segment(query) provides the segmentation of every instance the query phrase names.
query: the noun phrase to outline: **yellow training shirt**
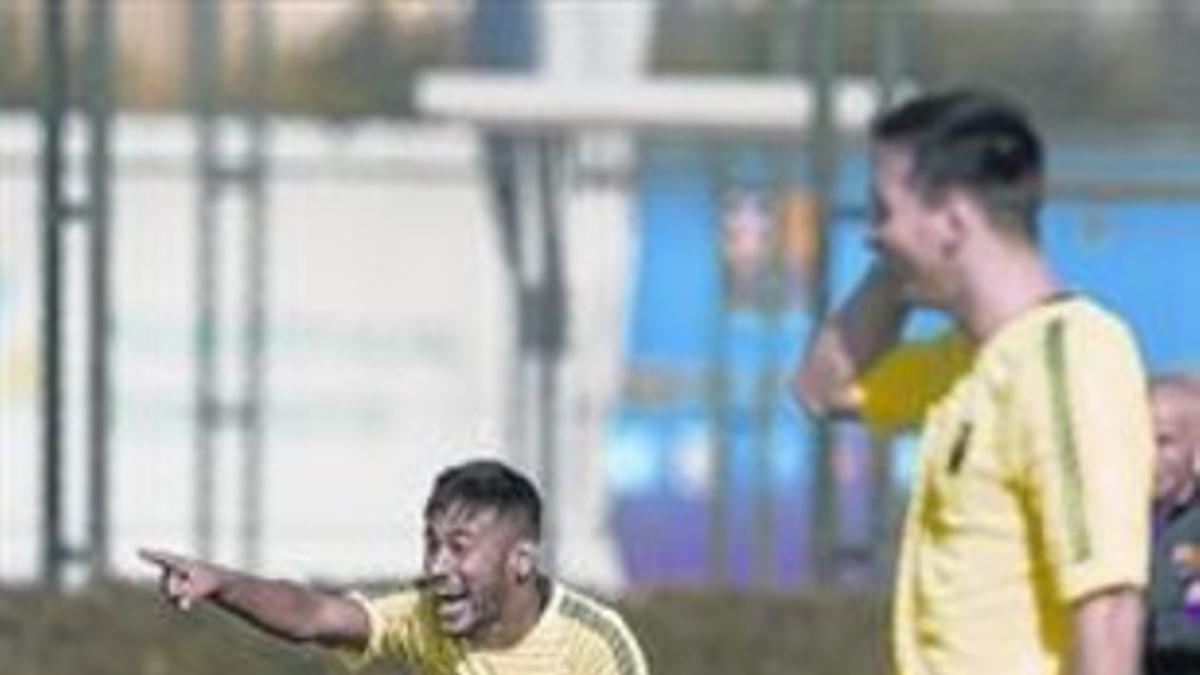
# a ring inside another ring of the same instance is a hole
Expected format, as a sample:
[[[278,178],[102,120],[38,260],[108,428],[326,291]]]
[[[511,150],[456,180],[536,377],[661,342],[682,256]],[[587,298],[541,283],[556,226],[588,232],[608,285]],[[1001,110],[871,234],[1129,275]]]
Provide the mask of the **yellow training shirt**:
[[[615,611],[556,582],[549,601],[538,622],[520,642],[510,648],[499,650],[478,650],[469,648],[463,641],[447,636],[440,631],[432,598],[415,590],[408,590],[373,600],[358,598],[369,617],[371,632],[366,650],[354,660],[356,666],[380,659],[397,659],[411,666],[423,675],[646,675],[647,669],[643,655],[634,637]]]
[[[1037,306],[1007,324],[972,354],[962,337],[946,337],[912,350],[897,349],[859,382],[864,419],[878,429],[895,428],[924,417],[917,474],[903,531],[893,610],[893,654],[899,675],[1059,675],[1068,648],[1072,603],[1093,592],[1117,586],[1142,587],[1146,584],[1154,444],[1144,370],[1133,338],[1120,320],[1083,298],[1065,298]]]

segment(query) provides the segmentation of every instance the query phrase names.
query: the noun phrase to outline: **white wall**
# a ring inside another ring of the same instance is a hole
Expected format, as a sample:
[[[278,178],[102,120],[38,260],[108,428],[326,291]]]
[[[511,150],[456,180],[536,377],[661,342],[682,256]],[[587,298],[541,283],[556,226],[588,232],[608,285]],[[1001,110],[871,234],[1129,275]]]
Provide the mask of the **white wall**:
[[[492,229],[475,165],[475,138],[466,131],[445,128],[381,126],[350,131],[288,121],[274,127],[270,212],[268,402],[263,570],[277,574],[342,578],[404,574],[420,564],[420,508],[436,470],[469,454],[501,452],[503,377],[502,357],[509,319]],[[114,296],[113,557],[119,573],[142,573],[133,550],[148,543],[190,551],[192,540],[196,185],[191,172],[192,128],[182,119],[122,118],[116,126],[112,283]],[[0,543],[0,578],[28,578],[37,572],[39,483],[37,425],[37,234],[39,226],[36,152],[40,136],[30,118],[0,117]],[[236,438],[219,439],[219,558],[237,563],[238,452]],[[77,479],[69,487],[70,536],[80,538],[84,519],[82,490]],[[239,249],[225,250],[231,271],[220,279],[240,298]],[[240,233],[243,215],[233,200],[225,217],[232,242]],[[74,425],[68,461],[81,466],[82,441]]]

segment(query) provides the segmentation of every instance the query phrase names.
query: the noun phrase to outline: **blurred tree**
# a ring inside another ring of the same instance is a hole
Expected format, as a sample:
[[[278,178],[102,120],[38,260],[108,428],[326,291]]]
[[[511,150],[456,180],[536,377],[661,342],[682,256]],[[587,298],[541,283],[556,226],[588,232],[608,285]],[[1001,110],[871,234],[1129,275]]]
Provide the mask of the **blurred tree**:
[[[918,14],[913,62],[918,79],[927,85],[968,84],[1000,87],[1026,102],[1047,125],[1135,123],[1154,124],[1163,122],[1168,93],[1160,64],[1163,47],[1153,34],[1156,11],[1131,12],[1103,28],[1094,22],[1086,22],[1073,6],[1066,5],[997,13],[963,10],[924,11]]]
[[[413,92],[416,75],[423,69],[435,64],[447,65],[462,62],[462,41],[458,34],[462,27],[452,22],[434,20],[400,23],[388,9],[386,0],[362,0],[360,7],[343,26],[318,43],[310,52],[299,55],[294,61],[281,64],[278,88],[269,94],[277,109],[343,120],[374,116],[405,117],[414,115]]]
[[[901,4],[905,15],[908,73],[926,85],[968,82],[1001,86],[1023,99],[1048,122],[1200,125],[1200,72],[1191,65],[1200,54],[1200,4],[1194,0],[1155,0],[1098,22],[1080,14],[1078,3],[1014,2],[1000,11],[990,4],[941,3],[918,0],[842,0],[838,61],[844,74],[868,77],[876,71],[877,24],[882,6]],[[431,66],[521,67],[536,60],[536,29],[531,0],[422,0],[438,11],[403,13],[395,10],[404,0],[345,0],[353,9],[344,22],[307,46],[281,52],[267,97],[275,111],[348,120],[369,116],[403,117],[413,114],[412,87],[416,73]],[[748,75],[811,72],[812,0],[665,0],[658,3],[651,69],[658,73]],[[29,107],[36,101],[39,73],[38,3],[0,0],[0,107]],[[120,45],[119,99],[123,108],[174,108],[182,105],[178,78],[164,80],[154,60],[163,54]],[[276,13],[305,11],[276,0],[270,0]],[[136,13],[145,0],[116,0]]]
[[[1190,0],[1165,0],[1097,18],[1079,3],[1015,3],[1003,9],[969,3],[953,4],[904,0],[906,74],[924,86],[970,84],[1001,87],[1024,101],[1050,125],[1144,124],[1195,125],[1200,122],[1200,74],[1191,64],[1200,53],[1200,4]],[[794,73],[812,72],[811,53],[804,45],[813,38],[814,3],[803,0],[744,0],[734,3],[681,0],[659,3],[652,69],[661,74],[777,74],[786,62]],[[883,7],[899,0],[853,0],[840,3],[839,65],[842,75],[869,77],[876,72],[878,25]]]
[[[658,4],[656,39],[651,69],[662,73],[749,74],[767,72],[772,61],[772,36],[766,21],[767,10],[760,6],[737,8],[721,12],[713,11],[712,7],[683,2],[667,2]],[[721,49],[714,49],[714,45],[722,45]]]
[[[37,28],[28,13],[19,11],[16,7],[6,4],[0,4],[0,107],[22,107],[34,105],[36,91],[35,76],[32,59],[22,52],[18,36],[26,32]]]
[[[1200,70],[1194,66],[1200,58],[1200,4],[1192,0],[1162,0],[1163,7],[1158,24],[1160,36],[1159,40],[1164,47],[1161,53],[1165,58],[1163,68],[1166,80],[1168,109],[1174,117],[1182,119],[1194,118],[1200,109]]]

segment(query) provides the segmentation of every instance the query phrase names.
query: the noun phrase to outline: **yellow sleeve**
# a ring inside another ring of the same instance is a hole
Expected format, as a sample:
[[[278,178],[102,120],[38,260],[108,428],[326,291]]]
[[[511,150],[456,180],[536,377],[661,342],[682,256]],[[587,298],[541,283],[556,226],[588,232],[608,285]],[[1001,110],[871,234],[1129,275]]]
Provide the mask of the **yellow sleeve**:
[[[874,435],[883,436],[920,424],[928,407],[945,394],[952,383],[969,368],[973,352],[968,341],[958,331],[947,331],[930,340],[905,342],[886,353],[855,382],[854,397],[862,420]]]
[[[366,647],[360,652],[339,650],[338,657],[348,668],[357,669],[379,659],[399,659],[411,663],[419,663],[436,650],[453,648],[447,641],[440,638],[433,621],[429,604],[416,589],[407,589],[390,595],[369,599],[359,594],[352,594],[351,598],[361,605],[368,617],[369,627],[369,637]]]
[[[1041,337],[1040,353],[1023,368],[1017,384],[1024,421],[1018,423],[1024,434],[1024,466],[1033,518],[1061,600],[1070,603],[1096,591],[1117,586],[1144,586],[1147,578],[1154,453],[1154,443],[1145,372],[1132,337],[1118,321],[1097,316],[1061,317],[1049,323]]]

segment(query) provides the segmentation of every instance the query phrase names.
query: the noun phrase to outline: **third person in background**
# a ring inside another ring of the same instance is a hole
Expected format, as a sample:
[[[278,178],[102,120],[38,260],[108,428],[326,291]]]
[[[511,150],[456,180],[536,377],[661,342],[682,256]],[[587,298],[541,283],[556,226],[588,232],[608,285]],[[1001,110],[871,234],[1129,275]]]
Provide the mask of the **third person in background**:
[[[1154,376],[1151,385],[1152,406],[1158,448],[1155,475],[1154,534],[1145,641],[1147,675],[1180,675],[1200,672],[1200,499],[1197,492],[1197,470],[1200,459],[1200,377],[1176,373]]]

